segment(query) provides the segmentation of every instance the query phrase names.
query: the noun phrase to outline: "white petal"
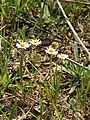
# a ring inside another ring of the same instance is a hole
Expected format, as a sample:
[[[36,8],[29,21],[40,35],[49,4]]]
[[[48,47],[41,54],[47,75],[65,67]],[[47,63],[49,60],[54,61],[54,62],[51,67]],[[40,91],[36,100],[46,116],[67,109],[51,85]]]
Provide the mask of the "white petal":
[[[16,47],[19,48],[20,48],[21,45],[18,43],[16,43]]]
[[[25,45],[26,46],[22,46],[18,43],[16,43],[16,47],[18,48],[22,48],[25,49],[29,47],[29,44],[25,42],[24,41]],[[20,41],[20,43],[21,43],[21,42]]]
[[[45,49],[46,53],[54,55],[58,54],[58,51],[50,52],[48,51],[50,50],[46,50]]]
[[[53,53],[54,55],[58,54],[58,51],[54,51]]]
[[[46,53],[50,54],[50,53],[47,49],[46,51],[45,49]]]
[[[31,39],[30,43],[33,45],[37,46],[41,44],[42,42],[38,39],[37,38],[38,42],[36,44],[33,39],[32,41]]]
[[[62,58],[60,59],[65,59],[69,56],[65,54],[64,53],[64,57],[60,56],[62,55],[60,54],[56,57]]]
[[[29,48],[29,44],[27,42],[25,45],[26,48]]]

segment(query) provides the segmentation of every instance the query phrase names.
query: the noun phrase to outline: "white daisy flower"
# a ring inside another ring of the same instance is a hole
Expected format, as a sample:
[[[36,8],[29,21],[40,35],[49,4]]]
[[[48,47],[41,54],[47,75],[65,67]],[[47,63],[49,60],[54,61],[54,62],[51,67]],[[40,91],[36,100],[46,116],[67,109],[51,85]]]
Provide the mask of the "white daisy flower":
[[[41,44],[42,43],[41,40],[37,39],[32,39],[30,42],[31,44],[37,46]]]
[[[68,55],[64,54],[62,54],[62,53],[58,55],[58,57],[64,60],[64,59],[68,58]]]
[[[58,54],[58,51],[52,47],[50,45],[49,49],[48,47],[46,51],[45,49],[46,53],[54,55]]]
[[[29,44],[26,42],[20,41],[22,42],[16,43],[16,47],[19,48],[25,48],[23,49],[29,48]]]

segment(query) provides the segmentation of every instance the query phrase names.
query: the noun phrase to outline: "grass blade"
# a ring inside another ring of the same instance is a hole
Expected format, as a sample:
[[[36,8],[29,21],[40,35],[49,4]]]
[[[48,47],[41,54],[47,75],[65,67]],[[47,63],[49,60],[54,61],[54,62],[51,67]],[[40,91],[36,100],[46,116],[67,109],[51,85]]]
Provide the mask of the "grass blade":
[[[74,42],[74,49],[75,61],[79,62],[78,61],[78,49],[77,42]]]
[[[88,92],[89,94],[90,88],[90,82],[89,82],[86,89],[84,96],[84,101],[86,99]]]
[[[12,120],[14,115],[15,109],[16,111],[17,104],[16,100],[14,104],[14,105],[9,116],[9,120]]]

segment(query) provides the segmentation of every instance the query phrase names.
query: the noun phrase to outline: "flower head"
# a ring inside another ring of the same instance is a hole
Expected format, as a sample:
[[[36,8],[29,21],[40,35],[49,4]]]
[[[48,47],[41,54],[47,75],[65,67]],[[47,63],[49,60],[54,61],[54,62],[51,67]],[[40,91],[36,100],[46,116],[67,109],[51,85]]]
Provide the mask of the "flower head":
[[[63,55],[62,53],[58,55],[59,58],[64,59],[68,58],[68,55],[64,54]]]
[[[58,51],[52,47],[50,45],[49,49],[48,47],[46,51],[45,49],[46,53],[55,55],[58,54]]]
[[[38,39],[32,39],[30,42],[31,44],[37,46],[41,44],[42,42]]]
[[[19,43],[16,43],[16,47],[19,48],[25,48],[23,49],[29,48],[29,44],[25,42],[21,41],[21,43],[19,40]]]
[[[54,48],[56,48],[58,44],[57,42],[52,42],[51,46]]]

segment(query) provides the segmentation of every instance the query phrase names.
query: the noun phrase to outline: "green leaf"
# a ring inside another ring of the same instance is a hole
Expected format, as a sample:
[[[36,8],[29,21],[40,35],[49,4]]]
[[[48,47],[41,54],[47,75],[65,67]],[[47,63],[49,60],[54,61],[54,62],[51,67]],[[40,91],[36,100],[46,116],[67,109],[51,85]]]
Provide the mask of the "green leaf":
[[[25,40],[25,30],[18,28],[18,31],[21,35],[23,40]]]
[[[16,3],[19,8],[20,6],[20,4],[21,0],[15,0],[18,2]]]
[[[74,92],[78,83],[79,82],[74,82],[72,85],[72,86],[69,92],[68,93],[70,94]]]
[[[89,94],[90,88],[90,82],[89,82],[86,89],[84,96],[84,101],[86,99],[88,92]]]
[[[50,16],[49,10],[47,5],[44,4],[44,2],[41,3],[41,8],[43,11],[43,18],[49,18]]]
[[[16,81],[16,84],[19,90],[22,91],[23,91],[23,87]]]
[[[6,15],[6,13],[4,9],[0,3],[0,8],[4,17],[8,17]]]
[[[7,81],[7,72],[5,72],[1,81],[4,87],[6,85]]]
[[[16,105],[17,101],[15,101],[14,105],[9,116],[9,120],[12,120],[14,116],[14,114],[17,104]]]
[[[26,4],[25,2],[20,8],[20,12],[22,12]]]

